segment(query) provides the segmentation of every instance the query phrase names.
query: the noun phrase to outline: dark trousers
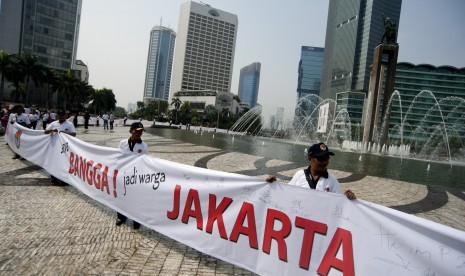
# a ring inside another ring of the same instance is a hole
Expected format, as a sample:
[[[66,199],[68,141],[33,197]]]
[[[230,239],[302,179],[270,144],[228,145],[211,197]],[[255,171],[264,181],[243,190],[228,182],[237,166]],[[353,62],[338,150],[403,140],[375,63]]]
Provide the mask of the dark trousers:
[[[123,221],[124,223],[127,219],[127,217],[122,214],[118,212],[117,213],[117,217],[118,219]],[[133,221],[133,225],[136,226],[140,226],[140,223],[139,223],[135,221]]]

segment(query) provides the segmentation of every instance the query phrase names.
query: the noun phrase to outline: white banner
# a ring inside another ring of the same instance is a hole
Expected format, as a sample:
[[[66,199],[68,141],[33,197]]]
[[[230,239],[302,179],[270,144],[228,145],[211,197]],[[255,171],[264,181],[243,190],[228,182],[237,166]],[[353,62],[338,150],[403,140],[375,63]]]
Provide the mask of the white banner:
[[[5,138],[13,150],[33,163],[45,168],[49,173],[70,184],[92,198],[138,222],[165,235],[200,251],[263,275],[465,275],[465,232],[362,200],[349,201],[343,195],[321,192],[277,183],[269,184],[262,180],[247,176],[204,169],[176,163],[145,155],[136,157],[133,153],[126,153],[114,148],[103,147],[90,144],[65,134],[44,135],[42,131],[29,130],[17,124],[9,124]]]

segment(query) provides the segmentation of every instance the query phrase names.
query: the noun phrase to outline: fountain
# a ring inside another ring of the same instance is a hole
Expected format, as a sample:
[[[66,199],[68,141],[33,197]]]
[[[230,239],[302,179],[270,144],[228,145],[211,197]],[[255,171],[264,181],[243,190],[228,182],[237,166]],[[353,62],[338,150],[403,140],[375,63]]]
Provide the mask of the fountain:
[[[303,101],[314,100],[313,109],[298,113],[293,124],[279,124],[278,129],[270,130],[264,127],[268,125],[262,114],[262,106],[256,106],[245,114],[228,130],[218,130],[214,133],[205,132],[203,138],[199,135],[189,135],[189,131],[157,129],[156,134],[194,143],[260,156],[271,159],[285,160],[301,166],[308,164],[304,153],[309,144],[321,141],[327,142],[332,151],[336,151],[336,158],[332,158],[330,168],[360,175],[370,175],[429,185],[446,185],[452,187],[465,187],[462,165],[465,158],[464,142],[465,110],[465,100],[454,97],[434,101],[430,93],[424,92],[415,97],[415,101],[407,106],[396,90],[389,102],[392,117],[386,146],[379,143],[379,127],[376,123],[373,128],[373,141],[363,142],[361,124],[353,125],[346,109],[337,109],[333,100],[322,100],[315,96],[309,97]],[[330,104],[326,131],[319,133],[316,113],[323,104]],[[422,113],[414,111],[417,103],[422,103],[424,109]],[[425,169],[433,171],[448,171],[444,174],[430,173],[425,174]],[[430,97],[432,102],[426,108],[424,96]],[[276,133],[286,129],[286,135],[282,137]],[[452,159],[457,166],[450,167]],[[398,115],[402,106],[401,116]],[[294,129],[287,129],[292,125]],[[428,167],[433,161],[434,165]],[[425,165],[424,160],[429,160]]]

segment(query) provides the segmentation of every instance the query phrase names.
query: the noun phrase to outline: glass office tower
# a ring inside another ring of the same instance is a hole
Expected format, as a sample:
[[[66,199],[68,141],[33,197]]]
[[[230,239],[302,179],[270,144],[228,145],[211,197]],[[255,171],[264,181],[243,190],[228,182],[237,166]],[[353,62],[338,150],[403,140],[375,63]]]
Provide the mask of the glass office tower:
[[[23,52],[27,52],[38,57],[39,63],[50,68],[63,70],[74,69],[76,58],[81,8],[81,0],[58,0],[54,1],[34,0],[1,0],[0,5],[0,49],[4,49],[10,54],[15,54]]]
[[[322,70],[323,66],[324,48],[308,46],[302,46],[301,51],[301,58],[299,63],[298,74],[298,83],[297,92],[298,100],[310,94],[313,94],[319,96],[321,77]]]
[[[315,119],[318,113],[315,109],[319,102],[318,97],[312,97],[308,95],[312,95],[319,96],[320,92],[320,86],[322,70],[323,66],[324,48],[308,46],[301,46],[301,58],[299,62],[298,71],[297,101],[296,105],[294,123],[296,125],[305,121],[310,114]]]
[[[402,0],[330,0],[329,6],[325,45],[325,52],[321,85],[320,96],[324,99],[330,98],[335,99],[338,92],[352,91],[367,92],[369,84],[371,66],[373,62],[373,57],[374,49],[380,41],[384,32],[383,15],[390,18],[392,22],[397,23],[397,28],[399,28],[399,22]]]
[[[38,63],[49,68],[65,71],[69,69],[75,69],[81,13],[82,0],[0,0],[0,50],[4,50],[11,54],[19,54],[25,52],[37,57]],[[46,88],[29,86],[29,101],[32,103],[44,103],[43,93],[39,90]],[[4,100],[13,100],[8,98],[10,93],[4,91]],[[52,100],[55,104],[59,100],[56,92]],[[8,86],[5,86],[6,91]]]
[[[172,79],[171,83],[170,100],[175,93],[180,91],[211,90],[220,93],[230,93],[238,20],[236,15],[214,8],[209,5],[190,1],[182,4],[179,19],[177,35]]]
[[[238,94],[241,100],[241,102],[249,104],[249,108],[253,108],[257,103],[258,92],[259,88],[260,78],[261,63],[256,62],[244,67],[240,69],[240,77],[238,90]]]
[[[146,103],[152,99],[157,99],[168,100],[169,96],[170,83],[171,79],[171,74],[176,36],[175,32],[171,29],[161,26],[155,26],[151,31],[149,49],[147,63],[145,84],[144,91],[144,102]]]

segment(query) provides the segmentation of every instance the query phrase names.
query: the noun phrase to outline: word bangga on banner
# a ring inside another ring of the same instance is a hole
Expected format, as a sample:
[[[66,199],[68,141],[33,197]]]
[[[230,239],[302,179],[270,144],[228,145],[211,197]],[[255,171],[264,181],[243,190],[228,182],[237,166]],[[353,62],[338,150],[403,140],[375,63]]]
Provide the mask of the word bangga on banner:
[[[13,150],[31,162],[40,166],[56,177],[68,183],[95,200],[154,230],[200,251],[263,275],[465,275],[465,232],[362,200],[349,201],[342,195],[311,190],[278,183],[269,184],[263,180],[247,176],[199,168],[172,162],[146,155],[138,156],[112,148],[97,146],[64,134],[49,135],[14,124],[8,126],[5,139]]]

